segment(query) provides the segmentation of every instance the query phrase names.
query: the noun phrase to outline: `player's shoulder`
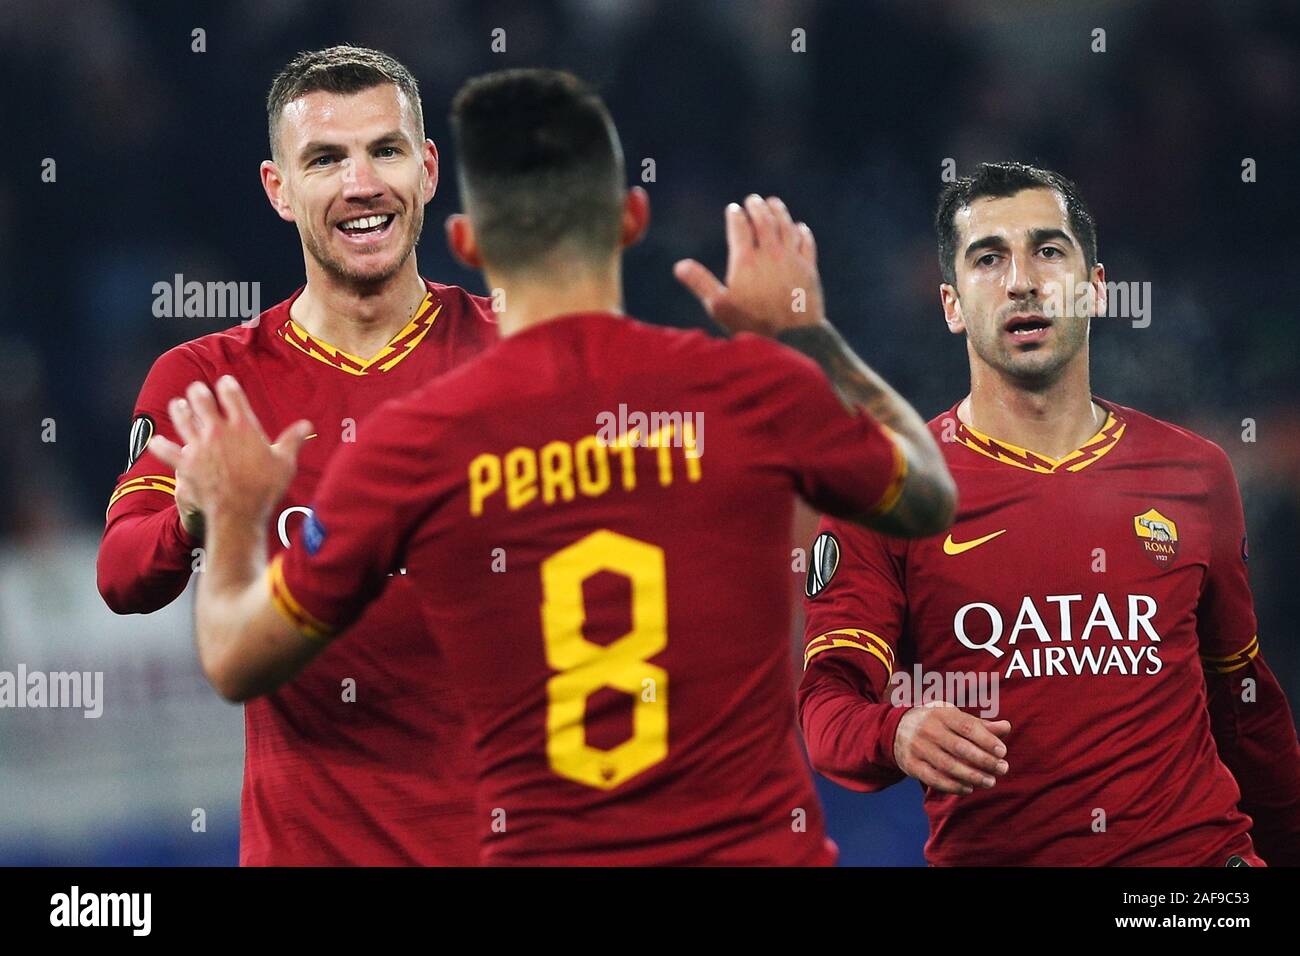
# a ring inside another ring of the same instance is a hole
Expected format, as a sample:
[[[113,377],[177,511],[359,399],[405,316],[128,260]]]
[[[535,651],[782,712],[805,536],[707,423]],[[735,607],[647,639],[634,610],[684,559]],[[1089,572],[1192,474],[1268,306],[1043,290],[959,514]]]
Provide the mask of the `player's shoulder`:
[[[697,329],[683,329],[649,325],[635,320],[628,323],[629,332],[644,340],[643,354],[657,354],[658,359],[672,369],[685,373],[694,381],[722,380],[743,392],[749,386],[762,391],[793,381],[821,378],[821,371],[812,359],[772,338],[748,332],[722,337]]]
[[[563,334],[588,337],[616,348],[622,343],[636,342],[653,350],[689,354],[708,350],[728,341],[697,328],[683,328],[653,323],[629,314],[595,312],[574,314],[571,321],[556,327]]]
[[[270,339],[288,318],[290,306],[298,293],[263,311],[254,319],[180,343],[164,352],[155,362],[149,378],[170,377],[176,374],[188,374],[202,378],[219,375],[237,368],[269,347]]]
[[[668,369],[676,373],[704,370],[734,370],[737,366],[771,364],[774,353],[778,362],[787,358],[799,359],[796,353],[774,342],[747,334],[723,339],[699,329],[685,329],[648,323],[632,316],[601,313],[580,313],[500,340],[499,346],[479,354],[436,379],[437,387],[449,393],[478,381],[487,388],[493,379],[481,377],[485,366],[509,366],[518,361],[533,361],[539,351],[586,352],[600,357],[602,366]]]
[[[719,344],[719,352],[726,354],[729,360],[739,365],[750,365],[763,369],[773,369],[787,372],[794,370],[817,373],[818,369],[814,361],[802,353],[770,337],[746,332],[741,332],[729,338],[711,340]]]
[[[699,328],[682,328],[651,323],[633,316],[623,316],[621,320],[608,326],[612,333],[627,339],[639,340],[683,360],[698,359],[706,363],[722,361],[735,365],[752,364],[763,366],[773,363],[790,363],[815,367],[814,362],[772,338],[748,332],[742,332],[729,336],[714,334]]]
[[[186,383],[197,380],[212,381],[234,365],[237,356],[248,353],[255,336],[254,328],[235,328],[212,333],[173,346],[156,359],[146,379],[152,383],[170,382],[182,377]]]
[[[838,567],[842,576],[856,581],[859,574],[871,570],[888,569],[899,574],[905,563],[910,542],[906,539],[888,535],[854,522],[829,516],[821,516],[808,555],[809,567],[818,566],[823,588]],[[811,586],[805,594],[810,597],[816,596]]]
[[[650,325],[634,321],[626,323],[630,334],[640,337],[624,352],[645,357],[642,367],[653,363],[661,367],[675,382],[694,387],[714,390],[748,407],[775,394],[800,394],[805,389],[822,385],[829,391],[830,385],[816,362],[802,353],[772,338],[743,331],[729,337],[719,337],[698,329],[681,329]]]
[[[1106,400],[1099,400],[1100,404],[1113,414],[1125,428],[1125,439],[1145,457],[1155,457],[1181,461],[1189,461],[1206,466],[1231,468],[1229,457],[1222,447],[1215,442],[1187,428],[1123,405]]]
[[[460,286],[438,283],[424,277],[426,287],[446,311],[445,316],[440,316],[438,320],[461,321],[473,325],[483,325],[485,332],[496,325],[492,298],[472,293]]]

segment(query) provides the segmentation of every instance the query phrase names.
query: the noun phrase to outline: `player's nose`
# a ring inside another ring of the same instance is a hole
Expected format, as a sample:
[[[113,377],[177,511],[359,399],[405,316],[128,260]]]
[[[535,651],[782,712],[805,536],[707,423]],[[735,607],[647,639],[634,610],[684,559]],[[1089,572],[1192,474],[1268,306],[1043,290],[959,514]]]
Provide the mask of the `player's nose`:
[[[1031,256],[1014,253],[1010,256],[1009,267],[1007,277],[1007,292],[1010,297],[1021,297],[1034,293],[1037,288],[1037,281],[1033,271],[1032,260]]]
[[[351,158],[344,161],[342,176],[342,198],[366,200],[372,199],[384,192],[386,187],[383,181],[376,173],[372,165],[366,159],[358,160]]]

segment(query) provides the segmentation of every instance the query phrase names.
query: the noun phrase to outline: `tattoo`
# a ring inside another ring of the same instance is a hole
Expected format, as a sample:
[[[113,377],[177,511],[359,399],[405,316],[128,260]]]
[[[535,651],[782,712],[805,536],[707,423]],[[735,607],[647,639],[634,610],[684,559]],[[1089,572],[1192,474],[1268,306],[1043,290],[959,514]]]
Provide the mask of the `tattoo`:
[[[813,359],[820,366],[841,399],[850,410],[864,410],[880,423],[901,432],[903,423],[899,419],[899,400],[893,390],[860,359],[834,328],[827,323],[823,322],[816,325],[802,326],[786,330],[777,335],[778,340]]]
[[[893,432],[908,469],[901,494],[892,508],[884,514],[847,516],[851,520],[886,533],[910,537],[928,536],[943,530],[951,523],[955,499],[954,486],[937,445],[920,415],[858,356],[830,324],[824,321],[817,324],[787,329],[776,335],[779,341],[816,361],[847,408],[855,413],[863,411]]]

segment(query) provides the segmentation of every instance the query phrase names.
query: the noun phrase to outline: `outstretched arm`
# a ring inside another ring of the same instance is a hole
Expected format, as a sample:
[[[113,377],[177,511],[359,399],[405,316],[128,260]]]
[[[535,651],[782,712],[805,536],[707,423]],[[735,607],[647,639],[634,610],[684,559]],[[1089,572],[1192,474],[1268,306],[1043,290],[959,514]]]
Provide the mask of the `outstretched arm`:
[[[197,381],[188,387],[185,399],[173,399],[168,410],[183,447],[163,437],[154,437],[150,450],[190,483],[196,503],[205,515],[206,568],[200,576],[196,610],[197,643],[200,662],[210,682],[227,700],[240,701],[268,692],[295,675],[327,642],[303,635],[273,604],[267,580],[266,530],[271,510],[283,495],[293,477],[299,448],[312,428],[303,420],[290,425],[272,448],[238,383],[228,375],[216,382],[220,405],[206,385]]]
[[[885,533],[908,537],[923,537],[939,533],[951,525],[955,513],[956,490],[941,453],[929,430],[915,409],[857,355],[828,321],[814,325],[794,328],[779,334],[779,340],[814,359],[824,371],[842,400],[850,409],[862,409],[891,431],[907,463],[907,473],[899,498],[889,511],[858,522]]]
[[[939,449],[920,415],[850,348],[826,319],[814,235],[806,223],[795,223],[780,198],[750,195],[743,206],[729,204],[725,213],[729,255],[726,284],[695,260],[678,261],[674,274],[700,301],[710,316],[729,332],[753,332],[772,337],[812,358],[821,368],[846,406],[853,412],[865,412],[888,429],[904,460],[906,472],[896,503],[880,512],[845,516],[857,523],[901,537],[926,537],[948,528],[955,512],[956,489]]]

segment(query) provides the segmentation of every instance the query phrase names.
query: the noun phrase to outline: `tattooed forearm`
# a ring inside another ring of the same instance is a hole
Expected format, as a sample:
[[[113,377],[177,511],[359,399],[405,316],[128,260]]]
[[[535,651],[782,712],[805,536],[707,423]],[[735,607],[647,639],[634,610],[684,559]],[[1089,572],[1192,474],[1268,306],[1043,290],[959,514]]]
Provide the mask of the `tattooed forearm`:
[[[803,326],[787,330],[778,335],[779,341],[803,353],[818,363],[845,404],[852,410],[863,409],[878,421],[901,433],[908,425],[925,427],[923,421],[893,389],[855,354],[847,343],[829,323],[823,322],[816,325]]]
[[[955,488],[938,447],[920,415],[886,382],[853,352],[849,345],[829,323],[824,322],[785,330],[777,336],[781,342],[812,358],[821,367],[837,393],[851,411],[864,411],[894,433],[907,462],[908,472],[901,495],[892,509],[883,515],[855,519],[881,531],[911,537],[929,536],[943,530],[951,524],[955,505]]]

